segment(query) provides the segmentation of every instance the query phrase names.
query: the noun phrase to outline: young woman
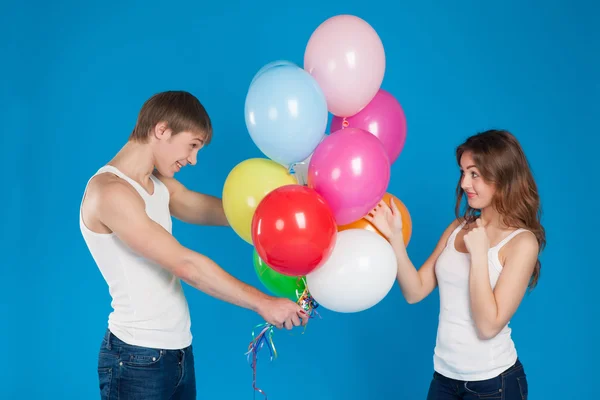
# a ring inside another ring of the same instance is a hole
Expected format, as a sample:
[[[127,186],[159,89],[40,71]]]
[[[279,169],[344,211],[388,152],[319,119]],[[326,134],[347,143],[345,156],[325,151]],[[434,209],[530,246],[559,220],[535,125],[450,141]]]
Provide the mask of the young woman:
[[[456,220],[448,226],[431,255],[418,271],[409,259],[402,235],[402,220],[394,202],[389,205],[382,202],[366,218],[384,234],[393,246],[398,260],[398,281],[405,299],[411,304],[421,301],[438,286],[440,297],[440,314],[434,357],[434,375],[429,388],[428,400],[515,399],[527,399],[528,386],[524,369],[518,357],[508,324],[528,288],[533,288],[537,284],[541,266],[538,256],[545,245],[545,232],[540,222],[540,202],[536,185],[523,150],[515,137],[507,131],[491,130],[472,136],[456,149],[456,157],[462,173],[457,187]],[[463,197],[467,204],[461,216]]]

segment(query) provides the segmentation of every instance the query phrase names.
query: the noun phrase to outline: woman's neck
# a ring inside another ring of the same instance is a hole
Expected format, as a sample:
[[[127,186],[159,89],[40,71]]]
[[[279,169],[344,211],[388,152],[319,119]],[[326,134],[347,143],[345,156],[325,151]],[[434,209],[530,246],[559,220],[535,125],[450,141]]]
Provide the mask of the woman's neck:
[[[497,211],[496,209],[491,206],[489,206],[481,210],[480,218],[483,223],[483,227],[491,226],[500,229],[507,229],[508,227],[503,223],[501,215]]]

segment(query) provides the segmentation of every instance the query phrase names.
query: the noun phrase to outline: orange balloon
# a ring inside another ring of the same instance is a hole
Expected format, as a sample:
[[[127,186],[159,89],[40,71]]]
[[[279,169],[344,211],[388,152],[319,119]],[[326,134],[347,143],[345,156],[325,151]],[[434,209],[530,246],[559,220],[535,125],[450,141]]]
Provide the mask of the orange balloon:
[[[402,232],[405,246],[408,246],[412,232],[412,221],[408,210],[402,201],[401,201],[395,196],[388,193],[383,195],[383,200],[389,207],[392,197],[401,215],[402,223]],[[349,229],[365,229],[376,233],[385,238],[381,232],[372,224],[364,218],[361,219],[346,225],[338,226],[338,231],[343,231]]]

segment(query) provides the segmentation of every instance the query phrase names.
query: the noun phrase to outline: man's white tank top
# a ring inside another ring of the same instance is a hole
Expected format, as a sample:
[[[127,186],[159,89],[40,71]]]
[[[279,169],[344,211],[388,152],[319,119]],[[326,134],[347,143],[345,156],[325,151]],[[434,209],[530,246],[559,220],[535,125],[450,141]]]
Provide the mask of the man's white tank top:
[[[137,254],[121,241],[116,234],[99,234],[88,229],[84,223],[80,208],[80,229],[91,254],[108,285],[111,297],[113,310],[108,319],[108,327],[113,334],[126,343],[146,347],[164,349],[181,349],[190,345],[192,341],[190,316],[187,302],[179,278],[175,276],[159,265]],[[153,193],[149,194],[142,186],[113,166],[107,165],[98,170],[94,176],[103,173],[111,173],[127,181],[143,198],[147,215],[170,233],[172,232],[172,221],[169,209],[169,190],[157,177],[151,176],[154,188]]]
[[[487,340],[479,339],[471,311],[469,289],[470,254],[457,251],[455,245],[455,239],[458,233],[464,226],[464,222],[453,231],[436,263],[435,270],[438,283],[440,299],[440,315],[434,357],[434,370],[449,378],[466,381],[473,381],[489,379],[498,375],[513,365],[517,359],[517,352],[511,336],[511,330],[507,324],[494,338]],[[498,256],[499,250],[516,235],[527,230],[517,229],[488,251],[488,266],[491,288],[495,288],[502,269]]]

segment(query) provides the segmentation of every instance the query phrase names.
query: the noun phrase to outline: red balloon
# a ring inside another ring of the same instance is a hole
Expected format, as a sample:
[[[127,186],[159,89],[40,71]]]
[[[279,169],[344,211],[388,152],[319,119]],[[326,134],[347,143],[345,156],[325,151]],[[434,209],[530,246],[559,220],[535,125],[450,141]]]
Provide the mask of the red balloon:
[[[265,196],[256,208],[252,222],[252,239],[256,250],[262,260],[274,270],[282,274],[290,276],[304,276],[318,267],[328,259],[334,247],[337,234],[337,226],[331,210],[323,198],[313,189],[300,185],[287,185],[275,189]]]

